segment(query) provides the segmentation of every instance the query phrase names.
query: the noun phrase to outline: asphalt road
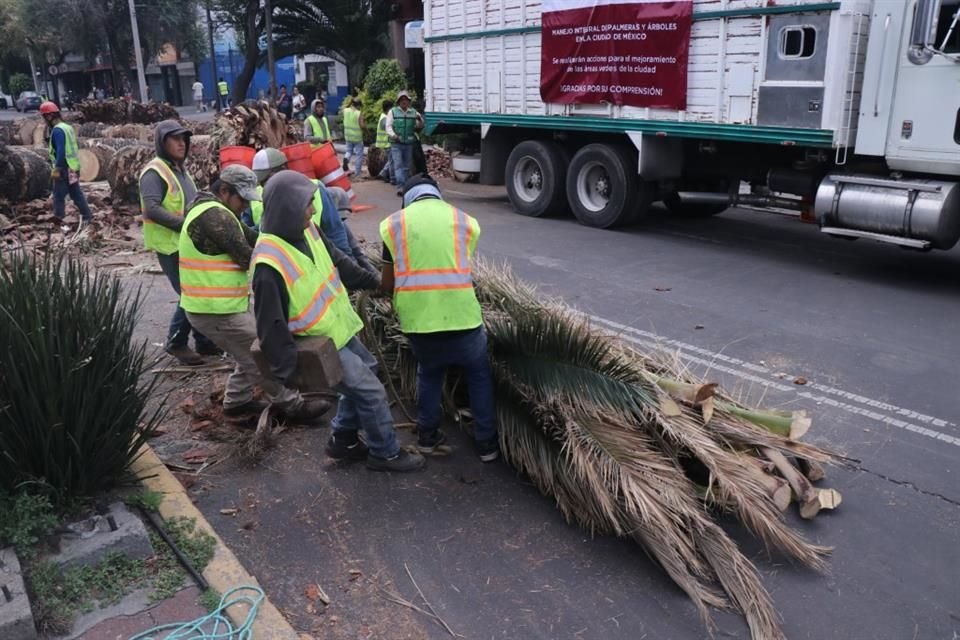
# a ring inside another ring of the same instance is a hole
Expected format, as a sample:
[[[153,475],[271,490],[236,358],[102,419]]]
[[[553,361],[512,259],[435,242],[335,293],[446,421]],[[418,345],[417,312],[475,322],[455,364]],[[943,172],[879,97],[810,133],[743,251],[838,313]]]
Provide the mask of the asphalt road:
[[[526,219],[510,212],[500,189],[449,184],[447,198],[478,218],[483,228],[481,251],[486,258],[505,261],[521,276],[594,317],[597,323],[644,347],[660,346],[677,352],[701,373],[766,406],[809,409],[815,420],[809,437],[861,461],[858,469],[831,471],[828,483],[845,495],[839,511],[795,525],[812,539],[836,547],[830,575],[818,575],[766,556],[749,538],[738,537],[749,556],[755,559],[782,615],[788,638],[816,640],[954,640],[960,636],[960,397],[957,391],[960,356],[960,251],[919,254],[881,245],[833,240],[794,219],[734,210],[709,220],[679,221],[660,215],[638,227],[619,231],[589,230],[568,219]],[[646,638],[660,640],[708,637],[689,602],[632,542],[592,537],[563,521],[551,502],[504,465],[480,466],[461,437],[453,457],[433,460],[425,473],[396,478],[329,464],[321,453],[326,430],[287,433],[276,451],[254,469],[222,464],[211,487],[196,502],[300,631],[331,638],[444,638],[450,636],[434,621],[384,597],[389,590],[422,607],[413,580],[450,628],[467,638],[548,639]],[[386,184],[359,184],[359,201],[377,206],[350,221],[355,231],[377,242],[376,225],[398,202]],[[717,614],[718,637],[749,638],[740,618]],[[303,593],[316,582],[331,596],[331,606],[318,613]],[[166,309],[154,315],[158,333],[169,309],[169,292],[155,285],[149,298]],[[245,525],[217,514],[227,506],[241,506]]]
[[[178,110],[186,120],[212,120],[217,112],[212,110],[198,114],[192,106],[178,107]],[[12,106],[6,110],[0,109],[0,121],[9,120],[15,120],[27,116],[35,116],[39,113],[35,110],[24,113],[17,112]]]

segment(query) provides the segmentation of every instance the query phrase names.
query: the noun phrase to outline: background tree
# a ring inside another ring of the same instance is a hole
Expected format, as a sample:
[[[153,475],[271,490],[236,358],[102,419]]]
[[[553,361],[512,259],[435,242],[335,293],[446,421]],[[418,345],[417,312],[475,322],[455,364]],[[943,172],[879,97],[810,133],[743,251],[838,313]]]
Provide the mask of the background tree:
[[[259,0],[215,0],[213,5],[221,19],[234,30],[238,37],[238,45],[244,58],[244,62],[240,72],[233,80],[231,91],[231,99],[234,104],[244,101],[254,74],[261,61],[261,53],[259,47],[259,39],[265,31],[265,16]]]
[[[328,56],[346,65],[350,87],[359,85],[367,67],[386,53],[389,43],[387,24],[389,20],[389,3],[370,0],[275,0],[274,41],[277,56],[314,53]]]

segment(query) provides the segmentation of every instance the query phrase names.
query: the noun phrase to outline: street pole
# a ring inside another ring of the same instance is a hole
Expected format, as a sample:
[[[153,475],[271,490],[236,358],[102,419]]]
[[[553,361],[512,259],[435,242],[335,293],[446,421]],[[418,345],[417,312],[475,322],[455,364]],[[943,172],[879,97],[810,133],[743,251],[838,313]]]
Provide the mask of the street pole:
[[[277,95],[276,76],[273,41],[272,20],[272,9],[271,0],[265,0],[265,22],[267,42],[267,51],[268,63],[269,81],[270,85],[269,90],[271,100],[275,100]]]
[[[32,49],[28,47],[27,50],[29,63],[31,70],[31,74],[34,87],[36,93],[41,94],[38,78],[39,72],[37,71],[33,56]]]
[[[137,19],[134,0],[128,0],[129,9],[133,39],[134,45],[140,95],[140,102],[147,102],[147,89],[143,61]]]
[[[213,27],[211,9],[211,1],[207,0],[206,5],[206,16],[208,25],[208,35],[210,51],[211,69],[211,79],[212,87],[217,97],[215,101],[217,113],[221,110],[219,95],[219,91],[217,87],[218,80],[216,56],[213,31]]]

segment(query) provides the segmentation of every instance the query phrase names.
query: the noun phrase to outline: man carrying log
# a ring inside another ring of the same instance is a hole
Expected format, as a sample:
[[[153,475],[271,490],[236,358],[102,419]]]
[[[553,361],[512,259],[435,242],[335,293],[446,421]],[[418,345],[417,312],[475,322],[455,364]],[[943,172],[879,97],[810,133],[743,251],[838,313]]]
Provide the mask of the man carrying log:
[[[418,451],[430,454],[447,440],[440,426],[442,415],[441,402],[444,378],[448,366],[463,368],[469,394],[477,453],[483,462],[491,462],[499,458],[493,386],[482,314],[473,286],[470,262],[480,235],[480,227],[475,219],[442,200],[438,185],[430,177],[416,176],[404,184],[403,209],[381,222],[380,229],[383,246],[382,291],[393,294],[393,305],[403,331],[417,360]]]
[[[364,325],[352,307],[335,265],[312,221],[315,185],[302,174],[287,170],[273,175],[263,192],[265,211],[260,235],[253,256],[253,287],[257,332],[262,350],[277,381],[284,382],[293,374],[297,363],[297,347],[293,338],[300,336],[324,336],[337,348],[343,379],[334,387],[340,396],[337,414],[330,426],[332,433],[326,448],[327,455],[336,460],[364,460],[371,470],[401,472],[418,470],[426,464],[421,455],[404,451],[398,443],[385,389],[376,374],[377,361],[356,337]],[[358,436],[362,428],[366,443]]]
[[[41,104],[39,111],[50,128],[49,157],[52,167],[51,174],[54,216],[62,222],[65,216],[65,201],[68,194],[80,212],[80,226],[92,220],[92,214],[79,183],[80,163],[76,135],[72,126],[62,120],[59,108],[55,103],[47,101]]]
[[[139,177],[140,204],[145,247],[156,252],[161,268],[179,297],[181,292],[179,274],[179,238],[187,206],[196,197],[197,189],[184,164],[189,151],[191,132],[174,120],[165,120],[156,126],[155,133],[156,157],[143,168]],[[182,307],[178,304],[171,320],[164,350],[185,365],[198,365],[203,363],[202,355],[218,356],[223,353],[216,345],[192,327]],[[188,347],[188,339],[192,329],[196,346],[196,353]]]
[[[256,177],[250,169],[236,164],[224,169],[211,187],[211,193],[199,193],[186,216],[179,239],[181,303],[192,326],[202,331],[235,360],[236,367],[228,378],[223,403],[223,412],[228,418],[260,413],[267,406],[254,398],[254,386],[259,383],[270,402],[285,419],[293,421],[312,421],[320,418],[330,409],[330,402],[321,399],[305,400],[300,393],[261,375],[251,350],[256,337],[256,326],[249,308],[249,285],[247,273],[258,234],[239,222],[239,216],[249,203],[259,201]]]
[[[312,144],[315,148],[328,141],[333,141],[328,119],[325,114],[325,101],[321,98],[316,98],[311,105],[311,114],[305,119],[303,135],[305,139]]]

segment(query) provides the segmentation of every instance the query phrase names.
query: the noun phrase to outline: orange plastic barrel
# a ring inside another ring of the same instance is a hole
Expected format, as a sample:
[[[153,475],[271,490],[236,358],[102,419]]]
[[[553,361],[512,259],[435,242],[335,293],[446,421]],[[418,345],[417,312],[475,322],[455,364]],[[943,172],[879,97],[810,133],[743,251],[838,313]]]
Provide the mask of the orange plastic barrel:
[[[219,153],[221,169],[231,165],[238,164],[251,169],[252,163],[256,151],[252,148],[244,146],[227,146],[221,148]]]
[[[313,150],[312,155],[313,166],[317,177],[328,187],[338,187],[344,189],[351,200],[355,199],[355,194],[352,189],[348,174],[343,170],[332,143],[328,142]]]
[[[310,143],[305,142],[283,147],[279,150],[287,157],[288,163],[288,168],[301,173],[312,179],[316,177],[312,160],[312,147]]]

